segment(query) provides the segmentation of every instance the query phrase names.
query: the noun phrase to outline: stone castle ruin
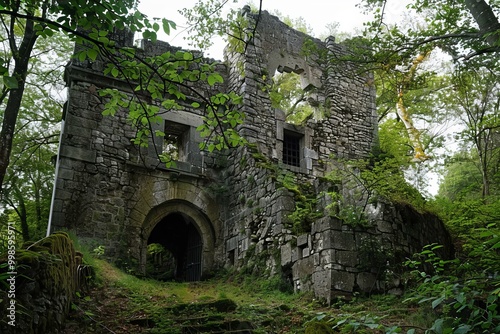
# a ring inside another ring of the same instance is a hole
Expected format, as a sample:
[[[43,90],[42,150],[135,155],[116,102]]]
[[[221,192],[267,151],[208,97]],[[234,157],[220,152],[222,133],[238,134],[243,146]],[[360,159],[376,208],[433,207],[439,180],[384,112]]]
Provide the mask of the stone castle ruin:
[[[367,223],[359,225],[331,213],[336,200],[329,193],[341,193],[346,198],[355,188],[344,182],[333,184],[327,175],[336,169],[331,158],[359,159],[368,158],[377,144],[377,117],[375,107],[375,92],[370,75],[357,73],[354,64],[341,64],[327,61],[346,54],[348,50],[330,38],[324,42],[292,29],[265,11],[259,18],[252,42],[244,53],[227,50],[220,71],[225,83],[204,89],[235,92],[243,97],[244,123],[236,129],[250,144],[214,153],[200,151],[199,144],[204,140],[195,129],[204,122],[202,111],[188,103],[183,110],[166,111],[158,128],[165,131],[175,143],[175,166],[168,168],[158,160],[155,150],[164,151],[167,141],[153,139],[147,149],[140,149],[130,142],[136,132],[126,121],[126,110],[112,117],[102,115],[103,104],[95,93],[99,88],[112,87],[127,91],[123,82],[104,75],[102,63],[73,60],[68,64],[66,74],[68,93],[58,163],[52,214],[51,230],[68,229],[74,231],[78,237],[96,246],[104,246],[106,256],[144,274],[152,264],[169,272],[171,278],[194,281],[208,277],[221,268],[230,268],[267,277],[279,275],[296,290],[313,291],[315,295],[329,302],[336,296],[360,292],[385,291],[399,287],[397,280],[387,279],[386,263],[394,264],[431,243],[450,245],[449,237],[441,222],[433,216],[419,213],[408,206],[388,203],[382,200],[366,202],[362,209]],[[297,73],[304,89],[310,91],[311,104],[322,111],[322,118],[313,117],[302,125],[287,124],[284,110],[273,109],[268,91],[264,89],[277,71]],[[177,49],[165,43],[142,42],[140,52],[155,54]],[[160,258],[148,255],[148,245],[160,244],[169,253]],[[305,43],[315,47],[324,57],[303,54]],[[256,22],[255,14],[246,13],[249,23]],[[124,42],[133,46],[130,38]]]

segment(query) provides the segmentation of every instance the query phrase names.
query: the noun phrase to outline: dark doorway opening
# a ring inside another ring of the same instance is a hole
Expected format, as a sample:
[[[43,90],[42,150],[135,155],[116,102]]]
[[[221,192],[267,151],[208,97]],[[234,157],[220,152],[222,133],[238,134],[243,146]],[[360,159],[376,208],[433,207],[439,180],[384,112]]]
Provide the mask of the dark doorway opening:
[[[197,281],[201,279],[202,246],[202,239],[194,223],[190,217],[180,212],[176,212],[168,215],[161,220],[153,229],[148,239],[148,252],[146,270],[146,274],[153,278],[165,280],[169,280],[173,279],[181,281]]]

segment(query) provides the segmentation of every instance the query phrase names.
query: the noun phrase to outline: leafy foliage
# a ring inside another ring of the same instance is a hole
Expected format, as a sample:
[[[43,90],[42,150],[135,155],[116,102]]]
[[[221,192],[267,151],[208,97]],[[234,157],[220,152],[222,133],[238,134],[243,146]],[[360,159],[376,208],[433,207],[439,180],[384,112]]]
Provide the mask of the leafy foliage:
[[[393,202],[410,204],[418,210],[425,210],[425,200],[417,189],[416,189],[406,181],[402,169],[399,158],[381,155],[367,160],[344,161],[340,160],[335,162],[336,168],[326,177],[334,183],[342,182],[341,189],[346,189],[347,191],[342,192],[340,197],[341,207],[335,209],[342,211],[342,207],[358,217],[360,223],[363,219],[362,215],[368,204],[380,197],[389,200]]]
[[[497,27],[498,21],[494,19],[499,7],[494,4],[490,5],[484,1],[477,1],[463,0],[459,1],[437,0],[416,0],[410,1],[406,9],[412,12],[412,16],[420,18],[418,28],[410,27],[406,29],[396,26],[385,26],[386,14],[385,1],[377,0],[364,0],[363,5],[366,10],[375,13],[375,19],[367,25],[368,31],[376,36],[375,44],[381,45],[383,50],[396,50],[399,55],[407,54],[419,48],[438,46],[457,60],[469,60],[474,57],[480,57],[484,63],[493,58],[498,49],[491,47],[498,39],[498,35],[492,33]],[[477,15],[482,12],[485,14],[482,18]]]
[[[407,266],[414,269],[413,274],[418,283],[411,297],[407,298],[407,302],[427,303],[440,314],[428,332],[433,333],[500,333],[500,314],[498,308],[498,303],[500,296],[500,289],[495,287],[500,286],[500,279],[497,274],[483,273],[479,272],[473,276],[457,277],[452,274],[460,271],[462,266],[457,260],[443,260],[437,256],[435,252],[440,246],[436,245],[429,245],[420,253],[415,255],[414,259],[407,262]],[[473,273],[470,268],[466,268],[469,276]]]
[[[20,106],[13,141],[13,148],[11,154],[11,166],[5,176],[1,201],[6,209],[3,213],[5,219],[13,222],[24,241],[37,239],[45,234],[46,224],[49,214],[50,202],[54,171],[54,156],[56,156],[63,97],[58,94],[64,89],[60,79],[63,74],[63,67],[67,60],[67,55],[72,49],[68,38],[61,34],[54,34],[51,39],[40,39],[33,48],[36,53],[31,60],[31,66],[26,76],[25,87],[26,94]],[[5,117],[5,109],[1,109],[0,117]],[[9,54],[5,52],[1,55],[8,60]],[[2,230],[7,226],[2,224]]]
[[[312,91],[306,91],[302,88],[299,75],[295,73],[288,73],[277,73],[273,78],[273,83],[269,90],[270,99],[273,107],[281,110],[285,112],[287,122],[294,124],[302,124],[310,118],[317,114],[316,109],[308,102],[308,98],[312,95]]]

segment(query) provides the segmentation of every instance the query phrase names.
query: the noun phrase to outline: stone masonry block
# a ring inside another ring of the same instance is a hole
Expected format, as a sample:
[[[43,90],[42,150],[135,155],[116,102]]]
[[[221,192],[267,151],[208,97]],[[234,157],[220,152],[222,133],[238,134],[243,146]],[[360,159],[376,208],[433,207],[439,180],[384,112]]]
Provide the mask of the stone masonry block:
[[[353,251],[337,251],[336,254],[336,262],[344,266],[351,267],[356,267],[358,263],[358,259],[357,252]]]
[[[61,179],[70,180],[72,180],[74,176],[75,172],[73,170],[65,168],[60,168],[58,177]]]
[[[353,292],[354,288],[355,280],[355,274],[346,272],[344,271],[340,271],[332,270],[331,274],[331,278],[332,288],[338,290],[349,292]]]
[[[84,149],[75,147],[68,147],[66,146],[61,148],[61,156],[62,156],[78,160],[80,160],[94,163],[96,159],[96,152],[91,150]]]
[[[291,261],[294,262],[295,262],[301,258],[302,258],[301,254],[299,254],[300,250],[301,249],[299,249],[295,247],[296,248],[292,248],[292,252]]]
[[[389,233],[393,232],[392,224],[390,222],[384,221],[378,221],[377,224],[377,228],[380,232],[385,233]]]
[[[308,242],[308,238],[309,234],[301,234],[297,239],[297,246],[307,246]]]
[[[340,250],[349,250],[354,251],[356,248],[355,240],[354,238],[354,234],[350,232],[340,231],[332,231],[330,234],[332,245],[331,249],[332,248],[334,248]]]
[[[286,266],[290,264],[291,264],[292,258],[292,248],[291,243],[284,244],[286,245],[281,246],[281,266]]]
[[[331,249],[327,249],[320,252],[319,259],[319,264],[322,266],[333,263],[335,260],[335,250]]]
[[[226,243],[226,251],[230,251],[236,249],[238,244],[238,237],[235,237],[228,239]]]
[[[299,260],[293,264],[292,269],[292,275],[294,280],[303,280],[307,277],[310,277],[313,273],[315,267],[314,266],[314,262],[312,258],[313,257],[307,257],[309,258]]]

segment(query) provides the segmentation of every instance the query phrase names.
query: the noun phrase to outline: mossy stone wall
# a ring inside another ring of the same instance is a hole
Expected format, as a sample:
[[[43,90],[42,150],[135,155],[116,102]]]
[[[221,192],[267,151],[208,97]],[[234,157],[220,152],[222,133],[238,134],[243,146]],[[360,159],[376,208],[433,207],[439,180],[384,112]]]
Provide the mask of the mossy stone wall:
[[[35,243],[26,244],[20,249],[16,249],[17,273],[15,277],[15,326],[9,325],[7,321],[7,307],[10,300],[5,291],[1,291],[0,300],[0,333],[44,334],[51,333],[58,333],[66,316],[70,309],[73,296],[77,287],[77,268],[82,262],[82,257],[75,249],[72,241],[66,233],[57,232]],[[4,263],[8,260],[5,253],[0,258],[0,263]]]

